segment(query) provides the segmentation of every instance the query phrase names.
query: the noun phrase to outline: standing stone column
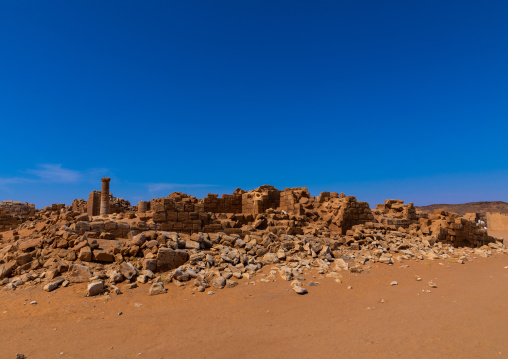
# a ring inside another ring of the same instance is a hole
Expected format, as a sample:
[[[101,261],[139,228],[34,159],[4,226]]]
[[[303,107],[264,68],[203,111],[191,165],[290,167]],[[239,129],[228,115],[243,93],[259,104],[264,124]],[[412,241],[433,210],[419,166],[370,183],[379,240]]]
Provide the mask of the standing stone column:
[[[102,177],[104,178],[101,178],[102,183],[101,196],[100,211],[100,215],[101,215],[105,216],[109,214],[109,183],[111,179],[106,177]]]
[[[138,206],[138,213],[146,213],[148,210],[150,202],[146,201],[139,201]]]

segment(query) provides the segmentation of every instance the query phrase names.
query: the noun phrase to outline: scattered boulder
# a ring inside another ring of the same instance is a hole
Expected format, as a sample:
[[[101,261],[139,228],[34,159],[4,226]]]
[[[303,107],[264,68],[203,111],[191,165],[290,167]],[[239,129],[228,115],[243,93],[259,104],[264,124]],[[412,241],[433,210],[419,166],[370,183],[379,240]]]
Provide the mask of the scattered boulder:
[[[226,280],[225,278],[221,276],[217,276],[212,279],[211,283],[214,287],[222,289],[226,286]]]
[[[155,282],[157,283],[153,283],[149,290],[149,294],[151,295],[155,295],[162,294],[166,293],[167,291],[164,287],[163,283],[159,282]]]
[[[124,262],[120,264],[120,273],[128,280],[130,280],[137,275],[138,271],[137,270],[131,263],[127,262]]]
[[[163,247],[159,249],[157,257],[157,271],[163,272],[178,268],[180,266],[186,263],[188,259],[188,254],[185,250],[166,248]]]
[[[84,265],[74,264],[69,269],[68,276],[69,282],[74,283],[80,283],[89,282],[91,278],[91,273],[90,268]]]
[[[90,296],[95,296],[101,294],[104,290],[104,283],[101,281],[97,282],[94,282],[89,284],[87,288],[87,295]]]
[[[293,289],[296,293],[301,295],[306,294],[308,293],[307,289],[299,286],[294,286]]]
[[[2,279],[11,275],[13,268],[16,264],[16,262],[14,261],[9,262],[4,264],[0,264],[0,279]]]

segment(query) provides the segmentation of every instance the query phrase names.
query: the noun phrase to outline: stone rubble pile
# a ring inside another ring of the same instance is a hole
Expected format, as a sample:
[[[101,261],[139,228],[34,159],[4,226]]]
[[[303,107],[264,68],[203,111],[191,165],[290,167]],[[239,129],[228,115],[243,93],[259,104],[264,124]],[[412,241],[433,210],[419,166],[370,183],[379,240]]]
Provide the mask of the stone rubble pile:
[[[475,256],[488,256],[494,253],[507,253],[502,243],[487,235],[485,230],[477,228],[476,223],[449,212],[437,211],[430,215],[418,213],[413,205],[390,199],[372,211],[366,202],[358,202],[355,197],[326,192],[312,198],[305,187],[278,191],[272,186],[263,186],[248,193],[239,189],[234,194],[221,197],[210,195],[202,200],[180,193],[138,205],[137,213],[126,206],[124,212],[93,217],[83,212],[86,206],[82,199],[72,206],[50,207],[35,214],[35,218],[23,222],[0,238],[0,285],[11,290],[23,285],[43,285],[47,292],[76,283],[89,283],[87,291],[90,296],[106,292],[121,294],[120,283],[124,283],[123,290],[150,283],[150,295],[165,293],[171,285],[192,287],[202,292],[209,288],[235,287],[242,278],[250,279],[266,267],[270,274],[262,280],[269,281],[281,278],[290,282],[296,293],[305,294],[301,274],[312,268],[340,283],[343,272],[358,273],[369,269],[373,263],[392,264],[407,260],[441,259],[465,264]],[[239,213],[219,212],[225,210],[243,211]]]

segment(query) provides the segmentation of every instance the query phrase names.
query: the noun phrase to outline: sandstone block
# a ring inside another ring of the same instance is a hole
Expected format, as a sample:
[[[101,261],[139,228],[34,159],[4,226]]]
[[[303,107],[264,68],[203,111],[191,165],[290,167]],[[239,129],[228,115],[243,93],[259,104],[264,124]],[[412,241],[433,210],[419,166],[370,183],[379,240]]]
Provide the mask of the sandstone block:
[[[75,264],[70,267],[69,272],[69,281],[72,283],[81,283],[90,281],[91,276],[91,272],[89,268],[87,266]]]
[[[157,269],[157,260],[153,259],[145,259],[143,262],[143,267],[145,270],[149,270],[153,272],[155,272]]]
[[[100,262],[106,262],[111,263],[115,261],[115,258],[113,254],[108,252],[109,251],[95,249],[93,252],[93,256],[95,261]]]
[[[167,292],[167,291],[164,287],[163,283],[159,282],[156,282],[155,284],[154,282],[150,288],[149,293],[150,295],[154,295],[163,294]]]
[[[98,282],[90,283],[87,288],[87,295],[90,296],[95,296],[101,294],[104,290],[104,283],[101,281]]]
[[[120,272],[126,279],[130,280],[135,276],[136,276],[138,272],[137,270],[131,263],[127,262],[122,262],[120,265]]]
[[[146,238],[145,234],[141,233],[134,236],[131,241],[131,244],[134,245],[138,246],[138,247],[142,245],[146,242]]]
[[[90,262],[92,261],[92,252],[89,246],[86,246],[82,248],[81,249],[78,256],[78,257],[81,261]]]
[[[16,263],[20,266],[30,262],[32,259],[32,257],[30,253],[25,254],[21,255],[16,258]]]
[[[88,221],[80,221],[75,224],[75,231],[79,234],[83,234],[86,232],[91,230],[91,227]]]
[[[4,264],[0,264],[0,279],[2,279],[11,275],[13,268],[14,267],[16,263],[15,261],[12,261]]]
[[[226,283],[226,279],[225,278],[221,276],[217,276],[212,279],[211,284],[216,287],[221,289],[225,287]]]
[[[179,281],[184,282],[189,280],[190,278],[189,274],[181,271],[180,270],[176,270],[173,276],[173,278]]]
[[[160,248],[158,252],[157,259],[157,271],[161,271],[164,272],[173,269],[177,268],[188,260],[188,255],[186,251],[177,249],[178,250],[174,250],[169,248]]]

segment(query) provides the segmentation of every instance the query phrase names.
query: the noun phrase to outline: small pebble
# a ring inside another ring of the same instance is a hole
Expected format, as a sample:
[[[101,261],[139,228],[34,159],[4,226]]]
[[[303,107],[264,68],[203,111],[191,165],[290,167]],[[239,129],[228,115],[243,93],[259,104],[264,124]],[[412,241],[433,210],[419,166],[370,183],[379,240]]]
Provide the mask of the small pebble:
[[[389,284],[392,286],[398,285],[398,282],[397,281],[393,281]]]
[[[208,294],[211,295],[215,294],[215,292],[213,291],[209,291]]]

